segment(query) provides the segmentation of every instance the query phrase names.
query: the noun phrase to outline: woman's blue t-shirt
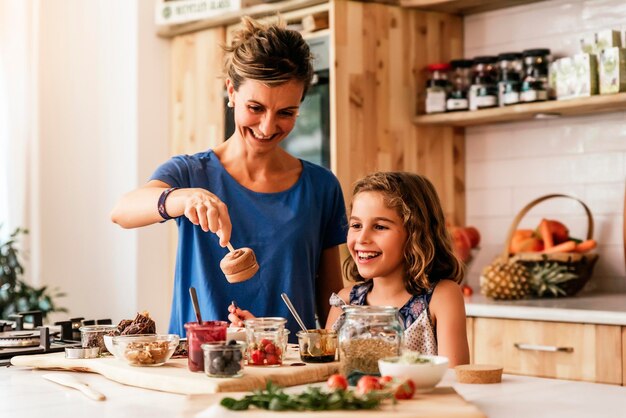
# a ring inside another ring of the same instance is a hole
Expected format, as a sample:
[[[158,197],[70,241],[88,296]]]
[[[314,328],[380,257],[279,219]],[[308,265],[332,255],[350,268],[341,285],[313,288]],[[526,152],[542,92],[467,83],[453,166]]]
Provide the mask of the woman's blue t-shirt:
[[[185,336],[184,323],[196,321],[188,291],[191,286],[196,288],[203,320],[227,320],[229,303],[234,300],[243,309],[247,309],[257,316],[281,316],[286,318],[293,336],[299,328],[279,295],[286,292],[308,328],[314,327],[316,284],[318,270],[322,251],[346,242],[347,226],[345,206],[339,183],[331,171],[302,160],[303,170],[298,180],[290,189],[276,193],[261,193],[252,191],[239,184],[224,168],[214,152],[210,150],[199,154],[173,157],[156,170],[150,179],[163,181],[172,187],[189,188],[204,188],[217,196],[227,205],[232,225],[231,243],[235,248],[248,247],[254,249],[260,269],[251,279],[241,283],[229,284],[219,266],[220,261],[229,250],[220,246],[218,237],[210,232],[205,232],[183,216],[176,219],[179,231],[174,290],[169,332]]]

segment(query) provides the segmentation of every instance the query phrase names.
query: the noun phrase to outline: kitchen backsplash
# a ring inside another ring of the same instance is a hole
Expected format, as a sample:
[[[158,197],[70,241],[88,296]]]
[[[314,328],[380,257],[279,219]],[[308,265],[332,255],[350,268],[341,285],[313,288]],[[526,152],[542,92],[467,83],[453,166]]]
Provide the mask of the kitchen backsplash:
[[[503,247],[506,234],[513,218],[523,206],[535,198],[548,193],[564,193],[578,197],[588,205],[594,216],[594,237],[599,243],[599,260],[587,290],[626,291],[626,279],[623,244],[623,210],[626,173],[626,111],[592,116],[475,127],[466,129],[466,162],[467,224],[477,226],[482,234],[481,248],[471,265],[468,277],[470,285],[477,288],[480,271]],[[626,30],[626,3],[622,0],[589,0],[567,1],[556,0],[537,3],[465,17],[465,58],[533,48],[550,48],[555,57],[577,53],[582,35],[604,29]],[[538,205],[524,219],[519,227],[535,228],[541,218],[557,219],[569,226],[572,236],[583,238],[587,230],[586,216],[578,203],[568,199],[553,199]]]

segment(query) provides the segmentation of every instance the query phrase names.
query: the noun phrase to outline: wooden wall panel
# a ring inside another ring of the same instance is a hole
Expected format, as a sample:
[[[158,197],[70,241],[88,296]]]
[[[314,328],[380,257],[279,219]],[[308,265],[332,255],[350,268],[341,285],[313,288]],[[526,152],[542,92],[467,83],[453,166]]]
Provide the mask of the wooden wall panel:
[[[222,93],[223,89],[222,68],[223,52],[220,46],[225,42],[225,28],[219,27],[176,37],[172,40],[172,79],[171,92],[172,114],[171,151],[172,155],[185,154],[192,154],[215,146],[223,141],[224,135],[224,107]]]
[[[353,182],[369,173],[378,170],[403,170],[424,174],[433,182],[440,196],[446,214],[454,223],[465,224],[464,174],[464,130],[446,127],[440,128],[415,126],[412,122],[418,103],[418,86],[424,86],[426,75],[423,70],[428,63],[443,61],[462,56],[462,19],[457,16],[404,9],[389,5],[336,0],[331,4],[330,17],[333,30],[334,62],[335,66],[331,74],[332,147],[336,151],[331,160],[333,170],[340,180],[347,201],[349,201]]]

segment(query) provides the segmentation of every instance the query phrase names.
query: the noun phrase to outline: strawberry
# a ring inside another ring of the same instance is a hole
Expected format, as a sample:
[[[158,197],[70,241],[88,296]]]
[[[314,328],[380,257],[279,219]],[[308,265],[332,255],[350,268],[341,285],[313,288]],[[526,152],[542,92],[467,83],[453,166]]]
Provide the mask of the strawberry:
[[[332,374],[327,381],[327,385],[330,389],[335,390],[346,390],[348,386],[348,382],[346,378],[346,377],[341,374]]]
[[[416,388],[415,383],[410,379],[406,379],[396,387],[394,394],[395,399],[401,400],[410,399],[412,398],[415,392]]]

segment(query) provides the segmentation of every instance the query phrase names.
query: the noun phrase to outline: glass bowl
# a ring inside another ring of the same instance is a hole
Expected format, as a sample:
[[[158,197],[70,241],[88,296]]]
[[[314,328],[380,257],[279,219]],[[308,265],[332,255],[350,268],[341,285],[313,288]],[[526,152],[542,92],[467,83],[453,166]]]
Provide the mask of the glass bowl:
[[[93,348],[98,347],[100,350],[100,355],[109,351],[106,346],[104,340],[104,336],[108,333],[117,329],[117,325],[93,325],[91,326],[83,326],[79,328],[81,335],[81,346],[84,348]]]
[[[113,337],[112,341],[114,350],[114,354],[116,358],[124,361],[133,366],[159,366],[165,364],[171,357],[179,343],[179,336],[174,334],[164,334],[162,335],[126,335]]]

